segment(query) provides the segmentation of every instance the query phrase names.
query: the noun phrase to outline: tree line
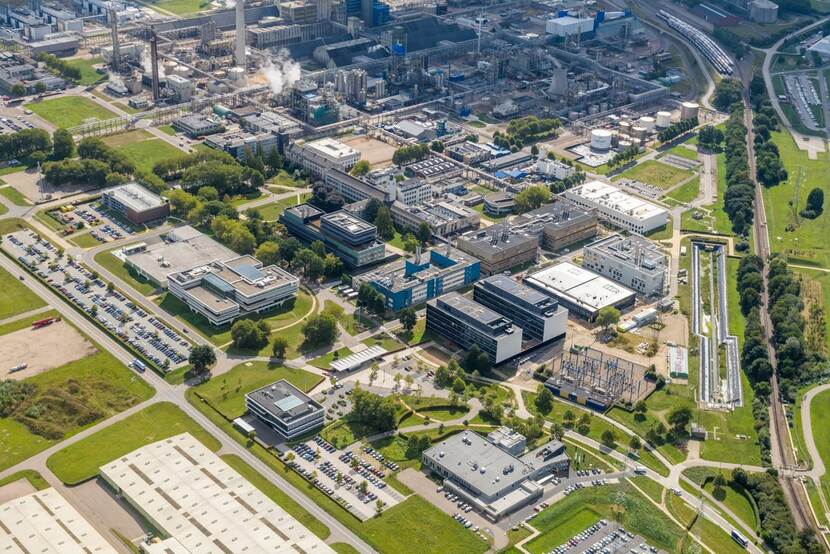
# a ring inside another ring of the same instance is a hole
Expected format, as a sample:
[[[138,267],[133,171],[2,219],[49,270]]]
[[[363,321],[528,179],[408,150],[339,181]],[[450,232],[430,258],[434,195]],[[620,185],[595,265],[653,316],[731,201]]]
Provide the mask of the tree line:
[[[726,191],[724,195],[724,209],[732,222],[733,232],[744,237],[748,232],[754,219],[754,211],[755,189],[749,174],[749,170],[746,135],[747,130],[743,122],[743,108],[739,105],[734,109],[726,123],[726,129],[724,135],[724,141],[726,176]]]
[[[695,117],[682,120],[676,123],[671,124],[668,128],[658,133],[657,138],[662,143],[669,142],[695,128],[699,123],[698,118]]]
[[[37,60],[44,63],[54,72],[58,74],[65,79],[73,81],[79,81],[82,76],[81,71],[79,68],[72,65],[67,61],[56,56],[42,51],[37,57]]]

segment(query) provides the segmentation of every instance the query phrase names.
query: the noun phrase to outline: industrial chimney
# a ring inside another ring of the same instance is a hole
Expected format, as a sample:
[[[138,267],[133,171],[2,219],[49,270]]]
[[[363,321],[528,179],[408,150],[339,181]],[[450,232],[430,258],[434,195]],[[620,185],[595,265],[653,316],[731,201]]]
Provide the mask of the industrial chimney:
[[[158,62],[157,41],[158,41],[156,33],[154,29],[151,29],[150,48],[151,62],[152,88],[153,98],[154,102],[158,102],[160,96],[159,85]]]
[[[247,70],[246,49],[246,34],[245,15],[244,0],[237,0],[236,7],[236,48],[235,57],[236,65],[244,70]]]
[[[108,16],[111,25],[112,43],[112,53],[111,66],[114,71],[118,72],[120,68],[120,49],[118,33],[118,23],[116,9],[111,6],[108,11]]]

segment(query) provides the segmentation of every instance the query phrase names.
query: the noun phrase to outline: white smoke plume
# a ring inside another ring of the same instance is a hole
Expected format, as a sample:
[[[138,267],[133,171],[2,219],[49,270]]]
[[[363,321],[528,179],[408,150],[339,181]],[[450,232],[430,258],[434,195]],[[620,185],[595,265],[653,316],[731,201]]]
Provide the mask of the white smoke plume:
[[[148,51],[141,49],[140,61],[142,66],[145,72],[148,76],[152,74],[152,62],[150,53]],[[165,72],[162,63],[161,59],[157,60],[159,78],[165,77]]]
[[[229,9],[234,9],[236,5],[236,0],[225,0],[225,7]]]
[[[275,58],[269,59],[267,63],[260,69],[260,73],[268,82],[271,89],[274,94],[280,94],[287,88],[292,86],[301,76],[301,68],[299,64],[291,58],[287,50],[282,49]]]

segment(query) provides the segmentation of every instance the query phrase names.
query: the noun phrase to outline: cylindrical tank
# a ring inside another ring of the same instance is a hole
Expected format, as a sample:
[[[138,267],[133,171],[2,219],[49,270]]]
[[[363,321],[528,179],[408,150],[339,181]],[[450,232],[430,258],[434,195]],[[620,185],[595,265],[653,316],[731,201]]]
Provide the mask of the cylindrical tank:
[[[621,151],[625,150],[631,147],[632,145],[631,141],[625,140],[620,140],[619,142],[618,149]]]
[[[183,77],[189,77],[191,73],[191,70],[187,67],[183,65],[179,64],[175,69],[175,74],[176,74]]]
[[[659,128],[668,128],[671,124],[671,113],[666,111],[659,111],[656,115],[656,126]]]
[[[595,129],[591,131],[591,138],[590,147],[595,150],[602,151],[608,151],[611,147],[612,134],[610,130],[604,129]]]
[[[178,64],[170,60],[168,60],[163,63],[163,69],[166,75],[172,74]]]
[[[643,116],[639,118],[639,126],[646,128],[648,132],[653,132],[656,123],[654,118],[649,116]]]
[[[244,78],[245,72],[241,67],[233,67],[228,70],[228,78],[233,81],[237,81]]]
[[[638,126],[633,126],[631,130],[631,134],[632,138],[636,139],[645,140],[647,133],[647,129],[644,127],[637,125]]]
[[[631,126],[630,122],[626,121],[621,121],[619,124],[620,133],[623,134],[629,134],[630,132]]]
[[[699,104],[694,102],[683,102],[681,105],[681,120],[697,118],[699,113]]]

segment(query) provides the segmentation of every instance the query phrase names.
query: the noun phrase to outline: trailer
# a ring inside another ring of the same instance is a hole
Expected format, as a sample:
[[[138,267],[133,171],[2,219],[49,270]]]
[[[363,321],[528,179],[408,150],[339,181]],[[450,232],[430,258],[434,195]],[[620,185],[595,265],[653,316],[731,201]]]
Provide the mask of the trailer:
[[[32,323],[32,329],[38,329],[50,325],[61,320],[61,317],[51,317],[36,321]]]

